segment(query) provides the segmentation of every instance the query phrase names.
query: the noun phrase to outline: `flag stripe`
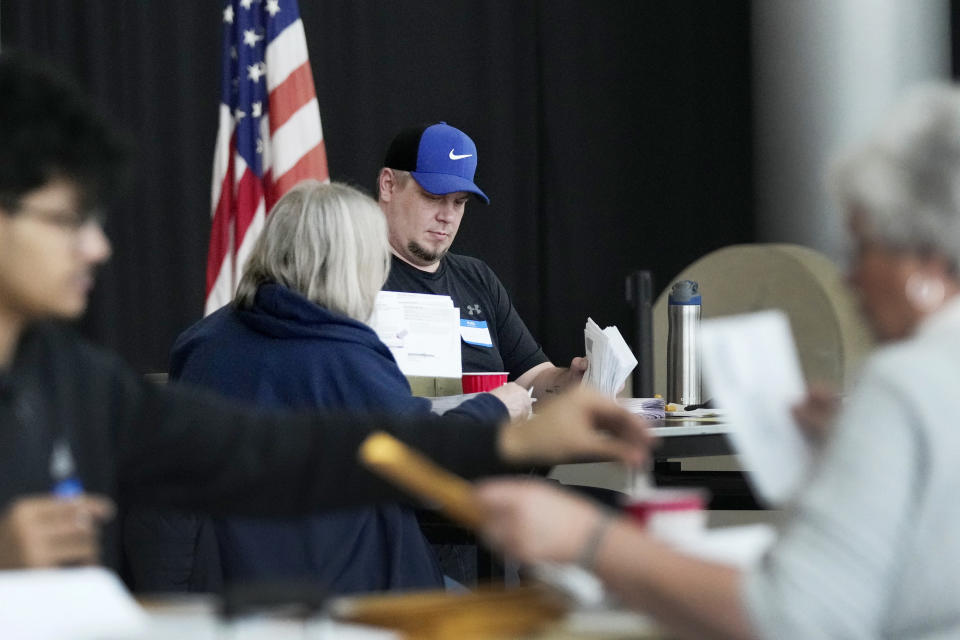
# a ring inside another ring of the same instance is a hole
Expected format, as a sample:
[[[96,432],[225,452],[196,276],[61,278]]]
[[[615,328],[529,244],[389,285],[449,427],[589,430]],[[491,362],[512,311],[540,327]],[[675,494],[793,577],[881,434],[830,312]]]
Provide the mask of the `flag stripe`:
[[[220,264],[220,270],[217,274],[215,279],[210,287],[204,308],[204,314],[207,315],[218,309],[228,303],[232,298],[234,288],[232,284],[232,270],[230,261],[226,260]]]
[[[289,118],[311,100],[315,100],[315,91],[309,62],[306,62],[289,75],[284,82],[270,93],[270,116],[269,120],[271,130],[275,131],[287,122]]]
[[[237,186],[237,205],[236,209],[234,238],[237,246],[242,245],[250,223],[259,208],[263,206],[264,195],[262,182],[248,168]],[[237,268],[243,266],[238,264]]]
[[[322,132],[319,119],[314,117],[318,109],[316,100],[312,99],[287,120],[287,122],[273,133],[273,144],[272,169],[275,176],[282,175],[291,169],[304,154],[323,142]]]
[[[238,248],[236,254],[236,266],[241,274],[246,265],[247,260],[255,244],[258,239],[264,225],[266,214],[265,202],[261,200],[247,228],[243,239],[238,244]]]
[[[322,174],[328,174],[327,160],[324,146],[321,144],[316,146],[310,151],[303,155],[297,163],[275,181],[275,189],[283,194],[300,181]]]
[[[206,284],[208,293],[212,288],[214,281],[221,270],[226,256],[230,251],[230,239],[232,234],[230,232],[232,202],[231,204],[232,189],[227,186],[221,190],[221,199],[214,211],[211,232],[206,275]]]
[[[219,205],[224,177],[227,175],[228,167],[233,150],[233,124],[229,107],[221,103],[220,108],[218,132],[214,158],[211,197],[212,214],[214,216]]]
[[[271,92],[278,86],[286,80],[289,75],[304,64],[309,64],[309,60],[303,24],[301,20],[296,20],[285,29],[266,47],[267,79],[267,89]]]

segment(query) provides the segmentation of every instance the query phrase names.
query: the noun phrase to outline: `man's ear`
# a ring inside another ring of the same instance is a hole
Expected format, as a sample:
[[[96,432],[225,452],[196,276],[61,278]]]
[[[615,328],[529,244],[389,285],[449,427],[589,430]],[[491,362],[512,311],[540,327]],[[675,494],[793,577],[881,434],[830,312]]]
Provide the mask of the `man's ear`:
[[[392,197],[393,191],[396,186],[396,178],[392,169],[385,167],[382,168],[378,177],[378,187],[379,199],[380,201],[389,202]]]

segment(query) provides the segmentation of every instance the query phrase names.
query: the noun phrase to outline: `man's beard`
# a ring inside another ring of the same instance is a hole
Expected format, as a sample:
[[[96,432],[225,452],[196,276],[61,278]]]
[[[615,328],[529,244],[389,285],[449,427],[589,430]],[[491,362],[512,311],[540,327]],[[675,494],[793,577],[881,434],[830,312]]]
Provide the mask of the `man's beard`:
[[[426,249],[414,241],[410,241],[407,246],[407,248],[411,255],[415,256],[426,262],[428,264],[432,264],[437,262],[444,256],[448,249],[444,249],[436,252],[432,252]]]

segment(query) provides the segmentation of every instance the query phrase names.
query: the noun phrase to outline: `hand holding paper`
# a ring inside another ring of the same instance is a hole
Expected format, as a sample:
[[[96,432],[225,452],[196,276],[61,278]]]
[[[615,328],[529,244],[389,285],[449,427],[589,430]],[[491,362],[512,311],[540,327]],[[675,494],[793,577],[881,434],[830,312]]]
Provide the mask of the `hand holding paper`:
[[[637,364],[637,360],[617,328],[613,326],[602,329],[589,317],[584,330],[585,342],[585,355],[589,364],[583,379],[583,383],[592,387],[605,396],[614,397],[623,386],[627,377]]]

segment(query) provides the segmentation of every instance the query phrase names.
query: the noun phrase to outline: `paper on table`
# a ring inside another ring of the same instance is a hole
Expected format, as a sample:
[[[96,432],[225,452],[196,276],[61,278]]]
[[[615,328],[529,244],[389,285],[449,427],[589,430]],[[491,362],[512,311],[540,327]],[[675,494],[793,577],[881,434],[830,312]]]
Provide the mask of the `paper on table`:
[[[0,637],[24,640],[74,640],[126,638],[136,637],[145,629],[147,617],[114,574],[100,568],[0,571]]]
[[[706,320],[701,323],[701,354],[705,379],[716,405],[725,409],[733,426],[729,436],[748,473],[748,479],[761,498],[772,505],[781,505],[795,494],[808,471],[811,455],[809,447],[792,416],[791,407],[804,399],[805,387],[786,315],[778,310]]]
[[[666,416],[665,407],[665,402],[663,398],[617,398],[616,401],[621,407],[634,414],[650,419],[662,419]]]
[[[409,376],[446,377],[457,378],[461,377],[460,314],[449,296],[382,291],[377,294],[374,311],[369,324],[391,351],[401,371]]]

